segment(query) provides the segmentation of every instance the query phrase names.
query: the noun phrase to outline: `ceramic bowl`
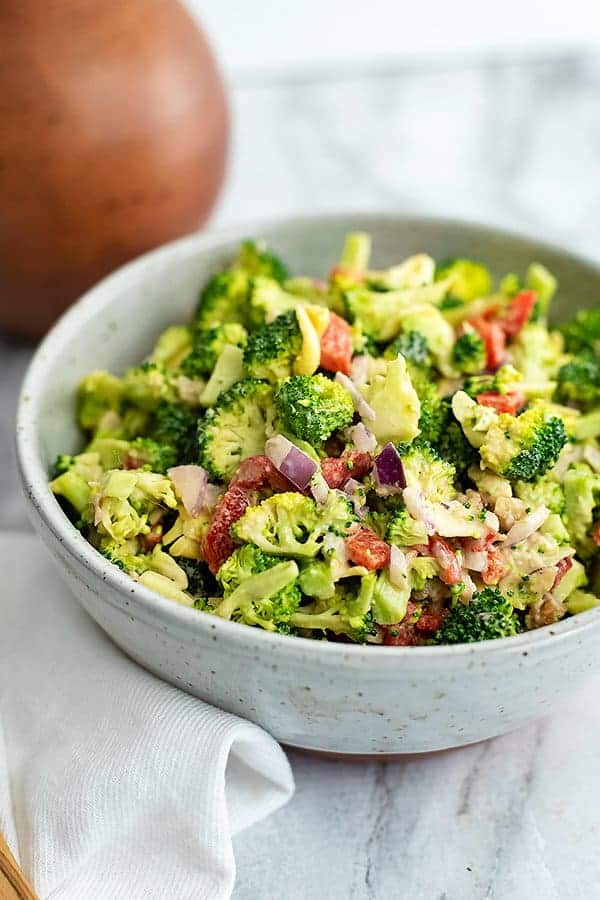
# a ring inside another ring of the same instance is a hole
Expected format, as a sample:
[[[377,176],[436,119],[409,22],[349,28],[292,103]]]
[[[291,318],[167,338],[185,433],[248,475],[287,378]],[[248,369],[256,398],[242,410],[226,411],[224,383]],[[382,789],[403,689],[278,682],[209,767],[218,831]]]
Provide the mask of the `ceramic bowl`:
[[[338,254],[345,232],[362,227],[373,234],[374,264],[378,269],[421,250],[438,258],[464,256],[485,259],[497,276],[510,271],[523,272],[531,260],[543,261],[558,277],[561,288],[553,311],[558,319],[594,302],[600,294],[600,269],[563,251],[525,238],[470,224],[425,218],[342,215],[296,220],[221,234],[195,235],[159,249],[122,268],[92,289],[61,319],[39,347],[24,382],[18,415],[17,447],[20,472],[31,518],[64,578],[82,606],[129,656],[158,676],[212,704],[256,722],[286,745],[336,754],[376,755],[430,752],[475,742],[509,731],[546,712],[600,662],[600,608],[523,635],[474,645],[443,647],[367,647],[275,635],[180,606],[135,583],[97,554],[67,519],[46,485],[48,468],[58,452],[78,451],[81,439],[74,423],[74,390],[81,377],[93,367],[119,371],[141,359],[167,324],[190,319],[202,281],[230,257],[239,240],[250,235],[263,236],[296,272],[324,275]]]

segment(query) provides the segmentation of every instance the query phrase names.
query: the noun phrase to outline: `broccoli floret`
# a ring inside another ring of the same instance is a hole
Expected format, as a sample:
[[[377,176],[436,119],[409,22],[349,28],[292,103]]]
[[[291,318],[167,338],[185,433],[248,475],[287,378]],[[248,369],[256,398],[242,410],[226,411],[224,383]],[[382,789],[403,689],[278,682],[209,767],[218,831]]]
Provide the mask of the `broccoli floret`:
[[[105,371],[95,371],[84,377],[79,385],[77,393],[77,421],[81,428],[87,431],[95,430],[103,416],[110,411],[119,412],[123,395],[123,382],[118,378]]]
[[[413,519],[404,507],[392,513],[388,523],[385,535],[386,542],[397,546],[410,546],[427,544],[428,540],[428,535],[424,523]]]
[[[496,422],[498,417],[495,411],[488,407],[480,405],[473,400],[466,392],[461,390],[454,394],[451,401],[452,410],[453,414],[460,425],[466,438],[472,447],[479,449],[484,443],[488,431],[492,424]]]
[[[600,358],[589,351],[584,351],[562,366],[558,372],[556,398],[559,402],[568,403],[577,403],[586,411],[600,402]]]
[[[522,500],[528,508],[534,510],[544,505],[553,513],[561,515],[565,512],[565,495],[560,484],[547,475],[532,482],[520,481],[515,482],[513,487],[516,497]]]
[[[78,514],[83,519],[87,521],[91,521],[92,515],[92,491],[86,479],[78,474],[72,467],[52,480],[49,486],[54,495],[59,497],[63,497]]]
[[[166,443],[160,443],[150,438],[139,437],[130,444],[127,451],[127,457],[136,465],[129,465],[131,469],[145,467],[154,472],[165,474],[169,468],[176,466],[178,461],[178,455],[174,446]]]
[[[401,330],[411,330],[422,331],[417,322],[407,322],[407,316],[431,309],[438,312],[431,304],[440,302],[446,292],[446,285],[441,283],[389,291],[372,291],[365,287],[357,287],[345,291],[343,297],[347,316],[350,321],[358,324],[366,336],[378,343],[383,343],[393,340]]]
[[[369,261],[371,250],[371,236],[365,232],[354,232],[346,235],[341,255],[337,265],[330,271],[330,281],[334,287],[342,290],[363,282]]]
[[[292,617],[292,623],[297,629],[309,631],[319,630],[345,635],[355,642],[363,642],[376,632],[371,607],[374,579],[362,578],[357,586],[353,578],[342,586],[338,585],[333,598],[302,606]]]
[[[511,346],[510,350],[515,367],[521,372],[525,385],[532,385],[537,387],[537,395],[550,397],[555,387],[555,381],[560,366],[566,361],[562,335],[557,331],[549,331],[543,323],[530,322],[523,326]]]
[[[67,454],[60,454],[56,457],[55,461],[50,470],[50,478],[54,479],[65,472],[72,468],[75,463],[75,457]]]
[[[518,633],[522,630],[520,621],[511,604],[496,587],[487,587],[474,595],[467,605],[456,600],[442,628],[434,635],[434,644],[455,644],[475,642],[511,636]]]
[[[419,331],[411,330],[398,336],[386,349],[384,355],[385,359],[394,359],[400,354],[405,358],[408,364],[414,366],[427,370],[431,368],[431,358],[426,338]]]
[[[199,460],[214,480],[230,480],[244,458],[263,453],[268,427],[273,417],[273,390],[270,384],[256,379],[249,379],[239,382],[220,395],[215,406],[208,410],[198,427]]]
[[[324,535],[329,532],[345,537],[356,518],[349,501],[341,494],[330,492],[326,504],[318,507],[313,500],[298,493],[290,492],[277,494],[248,509],[232,528],[233,535],[240,542],[253,543],[266,553],[278,556],[289,556],[308,558],[316,556],[321,548]]]
[[[149,533],[148,515],[156,509],[177,509],[177,501],[171,482],[166,476],[143,470],[109,470],[101,480],[95,492],[94,502],[99,532],[109,536],[113,541],[120,543]]]
[[[522,380],[522,375],[511,365],[506,365],[500,367],[495,373],[491,374],[474,375],[465,379],[462,389],[472,398],[475,398],[478,394],[489,391],[503,394],[510,390],[520,389]]]
[[[452,353],[452,362],[456,369],[462,373],[470,374],[479,372],[486,366],[486,353],[485,344],[482,338],[474,331],[468,331],[459,337],[454,345]]]
[[[123,381],[123,390],[124,396],[128,403],[147,411],[154,411],[162,401],[171,402],[177,400],[177,392],[171,375],[165,368],[150,362],[146,362],[137,367],[131,368],[125,374]]]
[[[218,358],[226,345],[233,345],[241,348],[245,347],[247,340],[247,331],[240,323],[228,322],[213,327],[207,330],[196,329],[194,335],[190,353],[182,360],[181,367],[184,374],[191,378],[200,378],[210,375],[214,368]]]
[[[289,277],[289,272],[285,265],[266,245],[263,241],[244,240],[241,245],[233,267],[243,269],[251,278],[262,276],[269,278],[281,283]]]
[[[277,414],[285,430],[314,446],[321,444],[336,430],[351,424],[354,416],[354,408],[351,396],[341,385],[321,374],[311,376],[296,375],[283,380],[278,386],[274,397]]]
[[[159,337],[154,349],[148,358],[148,361],[163,367],[168,370],[177,370],[182,362],[192,350],[192,330],[186,325],[174,325],[166,329]]]
[[[454,485],[455,469],[453,465],[440,457],[433,448],[420,442],[416,444],[400,444],[397,449],[401,457],[407,486],[414,486],[419,488],[426,499],[432,502],[441,502],[453,499],[456,493]]]
[[[214,275],[207,283],[200,296],[195,315],[195,324],[202,331],[226,322],[234,322],[245,323],[247,318],[245,308],[249,282],[249,275],[243,270],[234,267],[229,270]]]
[[[446,414],[440,430],[440,437],[434,444],[435,449],[441,458],[454,466],[457,478],[462,479],[470,466],[478,462],[478,454],[467,439],[459,423],[455,420],[452,410],[451,402],[447,400],[442,400],[442,408]]]
[[[263,325],[250,335],[244,353],[244,365],[247,373],[250,377],[264,379],[275,382],[292,374],[294,363],[302,348],[302,337],[295,310],[291,310],[279,316],[272,322]]]
[[[253,625],[257,625],[271,631],[290,633],[290,618],[300,604],[301,596],[296,577],[298,570],[277,558],[264,553],[254,545],[244,545],[236,550],[221,567],[216,576],[223,589],[224,598],[216,609],[218,615]],[[275,575],[276,581],[271,582],[268,577],[261,579],[261,592],[257,592],[253,576],[277,568]],[[282,572],[290,578],[283,587],[276,589]]]
[[[250,314],[252,321],[255,325],[271,322],[281,315],[309,302],[313,305],[324,307],[330,306],[330,299],[326,293],[320,292],[313,288],[311,292],[306,291],[302,294],[294,293],[274,280],[266,278],[257,278],[253,280],[250,296]]]
[[[413,371],[411,378],[420,402],[420,415],[418,424],[419,430],[419,442],[424,441],[431,444],[435,444],[440,440],[447,417],[447,410],[437,391],[435,382],[422,376],[417,376]]]
[[[567,528],[579,554],[588,557],[597,547],[589,536],[589,532],[593,524],[597,508],[600,503],[600,475],[593,472],[589,466],[584,463],[579,463],[570,467],[564,475],[563,483],[565,498],[565,519]]]
[[[404,358],[399,355],[396,359],[388,361],[377,360],[378,365],[367,383],[358,387],[375,414],[375,420],[369,423],[369,427],[379,442],[383,445],[389,442],[412,441],[419,433],[420,404],[419,399],[411,380]]]
[[[415,330],[425,338],[433,364],[442,374],[452,377],[456,375],[452,362],[452,355],[455,342],[455,333],[453,328],[438,309],[430,304],[425,306],[407,309],[402,318],[402,330],[408,332]]]
[[[209,598],[214,598],[220,595],[221,589],[215,578],[210,571],[206,563],[196,559],[178,558],[178,564],[185,572],[188,579],[188,592],[196,598],[205,600]]]
[[[450,296],[455,297],[464,302],[468,303],[476,299],[488,296],[491,292],[492,282],[489,270],[481,263],[466,259],[448,259],[439,263],[436,268],[435,275],[435,281],[445,281],[451,278]]]
[[[158,444],[175,447],[177,463],[182,464],[196,462],[198,458],[197,439],[198,416],[187,408],[174,403],[163,403],[158,406],[155,416],[156,420],[152,436]]]
[[[435,262],[432,257],[422,253],[407,258],[399,264],[382,271],[370,271],[366,273],[366,280],[368,284],[378,290],[384,291],[397,289],[418,287],[431,284],[434,280]]]
[[[525,279],[527,288],[535,291],[537,295],[536,307],[534,311],[539,316],[546,316],[548,311],[549,305],[556,291],[558,284],[556,279],[552,273],[545,267],[542,264],[534,262],[528,268]]]
[[[561,329],[565,343],[565,349],[570,353],[579,353],[585,350],[595,352],[600,351],[600,309],[596,308],[585,310],[580,310],[572,321]]]
[[[534,481],[555,465],[561,450],[567,441],[564,425],[561,419],[546,411],[542,406],[528,410],[518,417],[505,414],[498,415],[489,428],[480,450],[482,461],[493,471],[507,478],[530,482]]]

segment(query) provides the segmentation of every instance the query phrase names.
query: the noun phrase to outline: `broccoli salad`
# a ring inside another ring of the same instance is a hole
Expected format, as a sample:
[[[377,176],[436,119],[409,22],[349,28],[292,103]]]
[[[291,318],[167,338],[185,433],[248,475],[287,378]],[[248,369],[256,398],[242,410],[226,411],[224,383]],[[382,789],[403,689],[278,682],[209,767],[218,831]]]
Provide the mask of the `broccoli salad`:
[[[593,578],[600,550],[600,309],[579,312],[572,324],[551,331],[546,318],[558,284],[552,274],[536,261],[523,273],[508,273],[495,285],[486,266],[469,258],[436,261],[423,252],[382,271],[370,268],[370,235],[349,234],[327,280],[295,275],[261,243],[246,241],[226,270],[214,274],[202,289],[192,323],[167,327],[146,359],[120,376],[97,370],[83,378],[77,393],[77,421],[85,437],[84,452],[57,458],[49,486],[73,522],[97,551],[136,581],[167,598],[209,614],[275,632],[316,639],[386,645],[456,644],[515,635],[598,605]]]

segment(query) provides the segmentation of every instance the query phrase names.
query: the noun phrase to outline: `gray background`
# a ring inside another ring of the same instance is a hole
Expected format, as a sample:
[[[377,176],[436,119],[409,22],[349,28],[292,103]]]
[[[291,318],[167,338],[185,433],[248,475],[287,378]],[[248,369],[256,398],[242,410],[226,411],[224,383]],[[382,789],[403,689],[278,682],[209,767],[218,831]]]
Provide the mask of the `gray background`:
[[[211,225],[216,226],[299,213],[356,209],[438,213],[516,228],[594,256],[600,255],[600,59],[581,54],[525,60],[500,58],[449,64],[356,66],[301,76],[261,73],[232,80],[233,142],[228,185]],[[599,829],[595,810],[600,794],[597,696],[599,681],[581,691],[565,709],[519,733],[478,746],[417,761],[361,765],[318,761],[294,753],[291,758],[297,782],[297,796],[285,809],[236,838],[238,873],[235,900],[262,898],[426,898],[494,898],[498,900],[592,898],[600,895]],[[15,480],[12,441],[15,397],[32,348],[5,337],[0,342],[0,528],[28,528]]]

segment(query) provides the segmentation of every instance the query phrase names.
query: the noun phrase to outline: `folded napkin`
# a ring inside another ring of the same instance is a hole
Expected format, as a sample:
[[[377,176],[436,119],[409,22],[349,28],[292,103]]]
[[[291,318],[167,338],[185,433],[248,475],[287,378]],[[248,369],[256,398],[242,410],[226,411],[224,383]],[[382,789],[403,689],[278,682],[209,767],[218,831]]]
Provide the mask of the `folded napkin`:
[[[282,806],[293,793],[293,780],[287,760],[277,743],[258,727],[212,707],[155,678],[128,659],[78,606],[61,582],[43,546],[33,536],[0,534],[1,607],[0,620],[0,827],[23,870],[43,900],[108,900],[225,898],[231,895],[235,876],[232,835]]]

